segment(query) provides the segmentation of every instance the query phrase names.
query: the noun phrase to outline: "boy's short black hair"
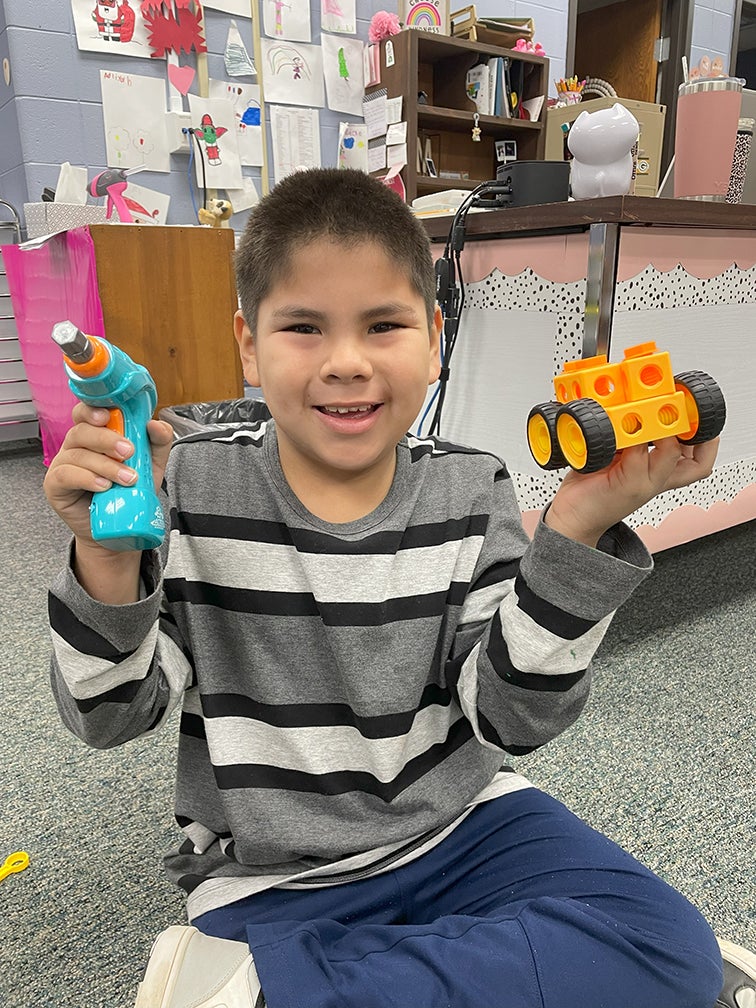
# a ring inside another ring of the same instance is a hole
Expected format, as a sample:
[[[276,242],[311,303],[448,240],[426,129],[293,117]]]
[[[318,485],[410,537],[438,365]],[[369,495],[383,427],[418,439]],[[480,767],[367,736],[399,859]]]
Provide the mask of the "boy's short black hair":
[[[372,240],[384,249],[390,259],[406,270],[411,283],[425,301],[429,325],[433,320],[436,299],[435,276],[428,237],[422,225],[398,195],[378,180],[359,170],[326,168],[297,171],[283,179],[253,209],[235,255],[236,279],[242,314],[251,331],[255,331],[259,305],[289,268],[293,251],[321,238],[348,245]]]

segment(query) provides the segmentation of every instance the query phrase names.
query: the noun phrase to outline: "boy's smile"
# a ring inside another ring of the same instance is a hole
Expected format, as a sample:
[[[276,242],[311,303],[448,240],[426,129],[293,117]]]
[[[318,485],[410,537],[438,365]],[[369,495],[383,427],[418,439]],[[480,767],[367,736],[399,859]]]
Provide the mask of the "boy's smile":
[[[379,245],[369,242],[347,245],[320,238],[294,252],[287,273],[260,303],[254,339],[240,314],[234,322],[246,379],[261,388],[276,423],[282,468],[292,489],[311,511],[332,521],[348,521],[370,512],[382,501],[391,485],[396,465],[396,445],[418,415],[429,385],[438,378],[440,314],[437,308],[433,325],[429,327],[424,299],[399,265],[395,265]],[[344,506],[334,506],[333,491],[338,491]]]

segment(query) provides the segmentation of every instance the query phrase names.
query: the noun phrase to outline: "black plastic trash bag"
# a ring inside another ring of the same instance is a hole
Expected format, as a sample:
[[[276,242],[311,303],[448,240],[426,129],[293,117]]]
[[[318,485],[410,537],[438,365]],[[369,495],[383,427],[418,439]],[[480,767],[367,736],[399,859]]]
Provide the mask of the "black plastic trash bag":
[[[163,408],[158,415],[159,419],[169,422],[173,427],[177,437],[181,437],[214,427],[268,420],[271,415],[264,401],[250,398],[242,398],[233,400],[184,404]]]

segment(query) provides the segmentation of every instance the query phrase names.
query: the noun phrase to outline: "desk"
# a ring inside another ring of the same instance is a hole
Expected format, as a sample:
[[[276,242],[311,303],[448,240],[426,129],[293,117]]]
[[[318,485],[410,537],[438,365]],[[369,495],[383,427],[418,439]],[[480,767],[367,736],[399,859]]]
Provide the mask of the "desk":
[[[60,352],[50,338],[53,323],[68,318],[86,332],[109,339],[150,371],[158,389],[158,409],[175,404],[240,398],[243,394],[241,367],[233,333],[233,317],[237,304],[232,262],[234,235],[230,229],[102,224],[64,231],[39,245],[5,246],[3,251],[25,369],[39,419],[45,463],[50,463],[70,425],[70,413],[75,400],[68,388]]]
[[[531,460],[524,428],[529,408],[553,397],[551,379],[568,359],[609,351],[618,359],[626,346],[650,340],[671,353],[675,371],[699,368],[712,374],[723,388],[729,410],[717,467],[709,480],[688,489],[663,494],[628,520],[654,552],[756,517],[756,456],[751,403],[756,374],[751,336],[756,330],[756,207],[637,197],[609,198],[469,214],[462,260],[467,298],[453,361],[442,426],[442,436],[497,452],[505,458],[514,478],[526,526],[532,528],[559,482],[559,474],[545,473]],[[434,242],[445,241],[452,218],[433,218],[423,222]]]

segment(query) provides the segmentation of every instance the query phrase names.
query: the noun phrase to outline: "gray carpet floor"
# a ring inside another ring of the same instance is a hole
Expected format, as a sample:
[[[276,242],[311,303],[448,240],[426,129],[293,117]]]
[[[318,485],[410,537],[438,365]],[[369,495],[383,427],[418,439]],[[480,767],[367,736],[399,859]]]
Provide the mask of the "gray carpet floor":
[[[104,753],[87,749],[61,727],[49,688],[46,587],[60,563],[68,535],[45,503],[41,488],[44,471],[38,442],[25,442],[0,449],[0,774],[0,861],[19,848],[31,855],[31,867],[0,882],[0,1005],[7,1008],[129,1008],[153,937],[168,924],[184,922],[183,900],[162,875],[161,855],[177,838],[171,815],[176,722],[160,736]],[[701,909],[719,935],[756,949],[756,797],[754,624],[756,619],[756,523],[751,522],[658,555],[654,576],[618,613],[597,657],[595,687],[586,712],[576,726],[541,751],[517,762],[518,769],[662,875]]]

